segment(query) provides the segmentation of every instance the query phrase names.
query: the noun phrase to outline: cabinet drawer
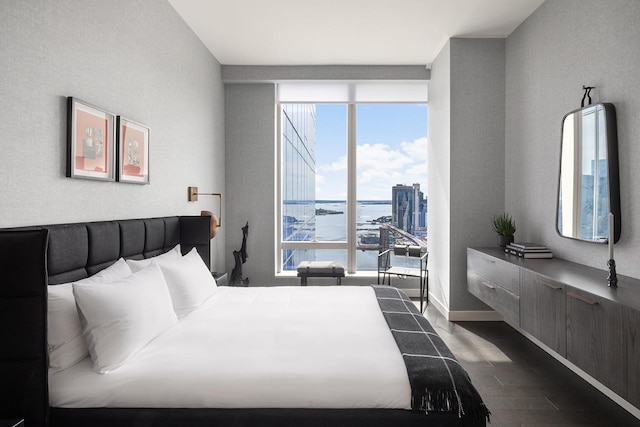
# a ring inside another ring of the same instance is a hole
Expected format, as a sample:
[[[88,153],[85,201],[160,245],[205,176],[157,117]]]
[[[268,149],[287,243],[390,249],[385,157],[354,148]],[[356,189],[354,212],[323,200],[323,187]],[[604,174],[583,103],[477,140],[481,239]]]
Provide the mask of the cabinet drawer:
[[[623,382],[624,372],[621,368],[623,360],[622,355],[622,335],[621,306],[613,302],[599,297],[578,289],[566,286],[566,316],[567,321],[566,340],[567,359],[615,392],[624,396],[625,392]]]
[[[469,249],[467,256],[467,270],[473,272],[474,274],[502,287],[512,294],[519,295],[519,267],[515,265],[480,253]]]
[[[524,280],[537,286],[543,286],[553,291],[564,291],[565,285],[564,283],[560,282],[530,271],[525,270],[523,276],[523,280]]]
[[[523,269],[520,287],[520,327],[528,332],[562,356],[566,356],[566,316],[565,287],[563,283],[555,281],[531,271]]]
[[[506,321],[514,326],[519,326],[519,296],[512,293],[495,283],[472,273],[468,273],[467,279],[468,281],[468,290],[474,295],[498,312],[501,313]]]

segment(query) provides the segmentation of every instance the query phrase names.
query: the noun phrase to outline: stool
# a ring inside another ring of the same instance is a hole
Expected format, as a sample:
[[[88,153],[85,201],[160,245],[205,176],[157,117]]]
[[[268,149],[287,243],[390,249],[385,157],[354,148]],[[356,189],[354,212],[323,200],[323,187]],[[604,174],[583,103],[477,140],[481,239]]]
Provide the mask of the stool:
[[[337,285],[341,285],[341,278],[346,276],[345,275],[344,265],[340,262],[330,261],[302,261],[297,267],[297,276],[301,278],[301,286],[307,286],[307,278],[312,277],[333,277],[337,279]]]

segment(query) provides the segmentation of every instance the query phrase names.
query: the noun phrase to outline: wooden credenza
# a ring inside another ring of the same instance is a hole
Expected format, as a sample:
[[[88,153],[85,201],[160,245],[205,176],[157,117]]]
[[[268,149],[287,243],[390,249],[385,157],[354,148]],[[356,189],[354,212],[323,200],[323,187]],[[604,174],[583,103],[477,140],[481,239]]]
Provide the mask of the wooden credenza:
[[[470,292],[502,315],[505,321],[518,329],[526,332],[566,359],[637,408],[640,408],[640,280],[619,276],[618,288],[608,288],[606,271],[558,259],[524,259],[505,253],[499,248],[467,248],[467,285]]]

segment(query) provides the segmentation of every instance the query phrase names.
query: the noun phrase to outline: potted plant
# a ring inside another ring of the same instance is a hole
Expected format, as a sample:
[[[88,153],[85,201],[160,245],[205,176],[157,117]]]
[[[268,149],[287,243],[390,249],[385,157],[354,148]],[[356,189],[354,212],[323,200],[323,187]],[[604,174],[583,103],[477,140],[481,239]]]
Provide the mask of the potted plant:
[[[505,213],[494,216],[492,222],[493,227],[498,236],[497,237],[497,242],[498,246],[503,247],[514,241],[514,234],[516,230],[515,222],[511,216],[511,215]]]

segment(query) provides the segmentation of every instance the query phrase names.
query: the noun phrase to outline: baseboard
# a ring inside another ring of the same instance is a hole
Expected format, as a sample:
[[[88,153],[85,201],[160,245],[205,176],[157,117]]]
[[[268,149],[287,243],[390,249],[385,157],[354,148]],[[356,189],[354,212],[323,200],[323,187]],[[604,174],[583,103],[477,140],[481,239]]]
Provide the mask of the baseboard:
[[[436,298],[435,298],[433,294],[429,293],[428,296],[428,303],[436,308],[445,318],[446,319],[448,319],[449,312],[446,306],[440,301]]]

